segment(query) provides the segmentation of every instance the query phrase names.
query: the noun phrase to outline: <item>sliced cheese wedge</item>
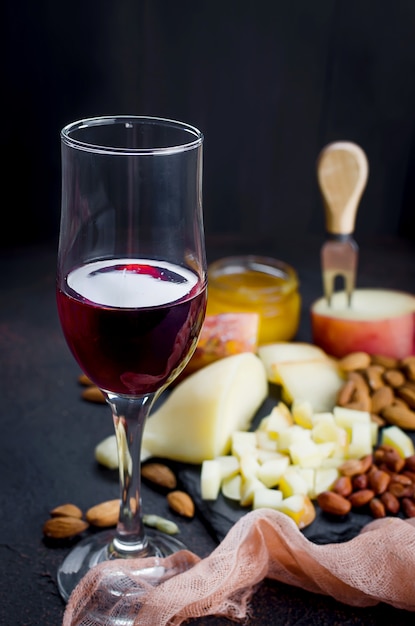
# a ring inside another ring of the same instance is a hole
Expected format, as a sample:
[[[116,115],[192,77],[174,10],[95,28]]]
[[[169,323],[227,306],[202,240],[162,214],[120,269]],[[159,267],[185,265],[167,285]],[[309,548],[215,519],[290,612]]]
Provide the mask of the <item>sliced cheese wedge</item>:
[[[195,372],[175,387],[158,410],[149,417],[146,424],[143,437],[143,445],[152,455],[179,461],[198,464],[207,459],[213,459],[230,451],[232,432],[239,430],[248,430],[256,412],[267,396],[268,386],[264,365],[258,357],[251,353],[241,353],[217,361]]]

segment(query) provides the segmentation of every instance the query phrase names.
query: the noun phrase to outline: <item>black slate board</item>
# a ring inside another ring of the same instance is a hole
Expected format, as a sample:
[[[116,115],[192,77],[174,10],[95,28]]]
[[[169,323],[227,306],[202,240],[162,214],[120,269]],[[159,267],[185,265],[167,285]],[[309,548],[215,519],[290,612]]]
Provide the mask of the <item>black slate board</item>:
[[[252,508],[242,507],[236,502],[229,500],[220,494],[216,501],[205,501],[201,499],[200,484],[200,466],[176,464],[175,470],[182,486],[192,497],[195,503],[197,512],[203,521],[211,535],[219,542],[223,539],[233,525]],[[351,512],[346,516],[340,518],[328,515],[320,510],[316,502],[316,518],[309,526],[302,530],[303,534],[311,541],[317,544],[340,543],[351,539],[358,534],[363,527],[374,519],[371,515],[364,512]],[[270,391],[268,397],[258,411],[252,422],[252,431],[256,428],[263,417],[269,414],[280,398],[280,391],[278,387],[270,384]],[[415,432],[408,433],[415,443]]]
[[[183,467],[179,472],[180,481],[194,500],[198,513],[202,518],[210,532],[218,542],[222,540],[233,525],[251,509],[242,507],[220,495],[216,501],[202,501],[200,494],[200,468],[194,467]],[[357,535],[363,526],[373,519],[370,515],[362,513],[351,513],[342,518],[325,515],[316,504],[316,518],[309,526],[302,530],[303,534],[311,541],[318,544],[339,543],[350,539]]]

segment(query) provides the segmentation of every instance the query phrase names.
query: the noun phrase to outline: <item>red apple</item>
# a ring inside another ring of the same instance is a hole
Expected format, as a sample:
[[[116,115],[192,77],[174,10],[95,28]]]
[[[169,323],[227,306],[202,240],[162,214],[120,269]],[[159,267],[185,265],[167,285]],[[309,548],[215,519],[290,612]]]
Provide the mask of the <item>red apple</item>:
[[[327,353],[338,358],[355,351],[362,351],[372,354],[379,354],[396,358],[402,358],[415,353],[415,296],[411,294],[392,290],[374,289],[356,289],[353,294],[351,307],[348,307],[345,292],[338,292],[333,295],[330,307],[324,297],[313,303],[311,310],[311,321],[313,342]]]

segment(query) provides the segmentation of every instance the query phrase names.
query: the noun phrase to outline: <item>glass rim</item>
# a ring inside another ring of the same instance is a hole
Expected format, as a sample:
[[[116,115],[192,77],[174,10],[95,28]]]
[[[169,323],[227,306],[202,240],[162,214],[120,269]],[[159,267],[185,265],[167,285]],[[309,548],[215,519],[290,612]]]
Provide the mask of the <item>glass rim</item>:
[[[61,141],[68,146],[76,149],[94,153],[108,154],[137,155],[173,154],[192,150],[202,145],[204,138],[203,133],[196,127],[184,122],[167,118],[152,116],[126,115],[110,115],[106,116],[101,116],[85,118],[69,123],[63,127],[60,133]],[[126,124],[129,122],[132,124],[140,122],[150,125],[158,125],[177,129],[182,131],[193,137],[192,141],[174,142],[174,145],[170,145],[161,147],[139,147],[135,148],[127,146],[123,147],[117,146],[113,146],[86,141],[75,138],[71,135],[72,132],[86,128],[105,126],[122,123]]]

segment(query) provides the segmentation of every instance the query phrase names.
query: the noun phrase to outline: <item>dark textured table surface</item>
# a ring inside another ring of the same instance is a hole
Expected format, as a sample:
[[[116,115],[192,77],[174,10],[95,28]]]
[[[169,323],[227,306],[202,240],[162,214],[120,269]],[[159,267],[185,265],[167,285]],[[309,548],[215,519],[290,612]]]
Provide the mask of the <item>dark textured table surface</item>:
[[[118,497],[118,478],[116,474],[98,467],[94,460],[94,446],[106,436],[112,434],[112,422],[107,408],[82,401],[77,381],[79,370],[64,342],[57,317],[54,292],[55,246],[11,250],[1,253],[0,306],[0,353],[1,365],[0,388],[2,433],[0,439],[0,516],[1,520],[0,559],[0,625],[51,626],[61,624],[64,608],[56,583],[56,568],[69,550],[69,544],[55,545],[43,540],[42,526],[52,508],[64,502],[73,502],[85,509],[98,502]],[[248,624],[260,626],[276,625],[377,624],[381,621],[409,625],[414,623],[414,614],[383,605],[362,609],[343,605],[327,597],[314,595],[279,583],[264,581],[253,598]],[[385,287],[415,292],[415,245],[407,241],[386,239],[366,242],[361,247],[358,286]],[[319,241],[310,240],[299,245],[287,241],[277,247],[237,243],[211,245],[209,261],[229,253],[267,253],[291,263],[298,269],[303,299],[303,317],[298,339],[310,340],[308,308],[312,300],[321,295],[319,268]],[[182,540],[199,556],[207,556],[216,544],[203,519],[197,517],[190,521],[179,519]],[[169,515],[164,497],[143,485],[143,502],[145,511]],[[215,626],[230,624],[228,620],[211,616],[190,623]]]

